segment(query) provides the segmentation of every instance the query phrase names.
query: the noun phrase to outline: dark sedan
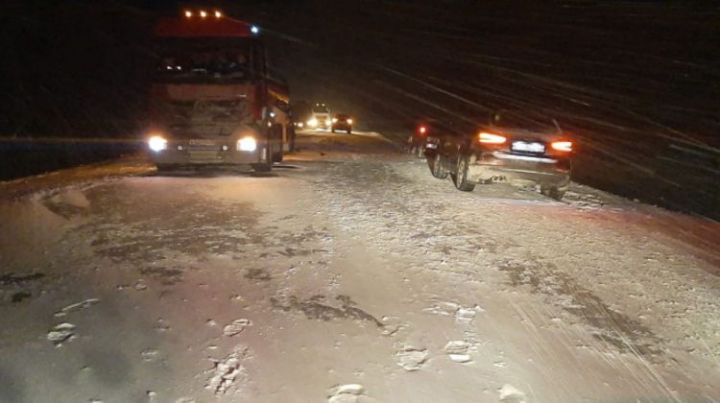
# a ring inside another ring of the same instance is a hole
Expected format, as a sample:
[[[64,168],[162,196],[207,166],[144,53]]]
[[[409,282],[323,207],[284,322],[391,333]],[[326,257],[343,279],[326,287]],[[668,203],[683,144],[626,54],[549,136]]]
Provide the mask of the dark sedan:
[[[570,182],[571,158],[573,151],[573,142],[554,119],[547,116],[520,111],[501,111],[493,114],[489,122],[479,127],[477,131],[464,135],[448,135],[439,137],[436,144],[437,153],[427,155],[433,176],[440,178],[451,176],[457,189],[464,191],[473,191],[476,185],[504,181],[515,183],[539,185],[543,194],[558,200],[562,198]]]

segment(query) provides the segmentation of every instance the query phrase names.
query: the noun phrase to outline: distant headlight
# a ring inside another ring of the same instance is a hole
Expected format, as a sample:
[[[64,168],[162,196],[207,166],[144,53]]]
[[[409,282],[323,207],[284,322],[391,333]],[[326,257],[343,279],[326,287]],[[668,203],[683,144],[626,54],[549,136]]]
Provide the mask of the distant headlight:
[[[307,125],[310,127],[317,127],[318,125],[318,120],[316,118],[312,118],[307,121]]]
[[[167,149],[167,140],[161,136],[155,135],[156,136],[151,136],[148,140],[148,145],[151,150],[155,152],[159,152],[164,150]]]
[[[349,118],[348,117],[347,122],[348,124],[352,124],[353,123],[353,119]]]
[[[254,152],[257,148],[257,142],[255,138],[249,136],[245,137],[244,137],[237,142],[237,150],[240,151]]]
[[[297,122],[297,126],[301,128],[305,127],[304,126],[304,123],[302,122]]]

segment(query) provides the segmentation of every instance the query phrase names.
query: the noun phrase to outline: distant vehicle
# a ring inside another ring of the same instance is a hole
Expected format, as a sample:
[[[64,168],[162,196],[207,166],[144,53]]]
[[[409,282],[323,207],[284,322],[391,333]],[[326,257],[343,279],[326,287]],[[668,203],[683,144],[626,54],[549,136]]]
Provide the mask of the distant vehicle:
[[[186,9],[181,16],[161,18],[154,28],[155,50],[157,56],[156,73],[152,82],[149,100],[151,118],[147,134],[147,142],[153,162],[161,169],[190,164],[217,165],[249,165],[257,171],[270,171],[273,163],[282,160],[284,151],[294,143],[289,107],[289,94],[287,83],[282,79],[270,76],[266,62],[264,46],[259,36],[259,28],[249,23],[227,17],[219,10]]]
[[[334,134],[338,130],[343,130],[347,132],[347,134],[352,134],[353,120],[348,114],[336,114],[332,119],[331,130]]]
[[[312,117],[312,106],[310,103],[300,100],[302,101],[293,102],[291,106],[293,117],[295,127],[300,130],[304,129],[307,125],[308,120]]]
[[[329,109],[326,104],[322,103],[316,103],[312,108],[312,114],[310,118],[306,123],[308,128],[313,129],[323,129],[327,130],[331,128],[331,113]]]
[[[411,154],[416,156],[419,158],[424,158],[426,150],[426,144],[432,130],[432,126],[429,121],[425,121],[425,122],[418,124],[413,133],[408,137],[407,144],[407,151]]]
[[[444,135],[433,138],[431,147],[438,151],[427,155],[429,166],[434,177],[441,179],[451,176],[457,189],[464,191],[472,191],[477,184],[487,184],[497,181],[504,181],[537,184],[544,195],[559,200],[564,196],[570,181],[571,165],[571,157],[573,153],[573,142],[561,129],[557,121],[542,114],[533,115],[520,111],[499,111],[492,114],[490,120],[475,132],[467,135]]]

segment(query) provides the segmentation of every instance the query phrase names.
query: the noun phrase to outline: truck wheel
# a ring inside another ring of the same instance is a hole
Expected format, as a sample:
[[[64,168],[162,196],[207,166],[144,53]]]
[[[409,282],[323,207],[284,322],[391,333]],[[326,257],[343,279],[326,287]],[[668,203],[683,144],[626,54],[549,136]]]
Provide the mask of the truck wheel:
[[[290,126],[288,144],[288,151],[290,152],[294,152],[295,150],[296,136],[296,132],[294,126]]]
[[[467,176],[468,168],[469,162],[468,164],[469,157],[461,155],[458,161],[457,168],[457,173],[453,177],[455,185],[458,190],[465,191],[473,191],[475,187],[475,183],[469,182]]]
[[[272,157],[272,161],[275,162],[282,162],[284,156],[282,151],[278,151],[280,152],[273,153]]]
[[[438,179],[446,179],[448,175],[448,171],[442,165],[442,158],[440,154],[441,153],[437,153],[431,165],[431,172],[434,177]]]
[[[352,129],[348,129],[347,132],[347,134],[352,134]]]
[[[266,172],[270,172],[272,169],[272,164],[270,163],[262,163],[258,164],[253,164],[251,165],[254,171],[259,173]]]
[[[157,171],[160,172],[168,172],[173,170],[177,167],[176,166],[175,164],[157,164],[156,167]]]
[[[288,138],[287,148],[287,152],[291,153],[294,152],[295,144],[295,140],[294,135],[293,135]]]
[[[335,133],[335,129],[333,128],[331,128],[331,133]]]
[[[541,187],[541,193],[545,196],[560,201],[566,192],[567,190],[567,186],[562,187],[550,186],[548,187]]]

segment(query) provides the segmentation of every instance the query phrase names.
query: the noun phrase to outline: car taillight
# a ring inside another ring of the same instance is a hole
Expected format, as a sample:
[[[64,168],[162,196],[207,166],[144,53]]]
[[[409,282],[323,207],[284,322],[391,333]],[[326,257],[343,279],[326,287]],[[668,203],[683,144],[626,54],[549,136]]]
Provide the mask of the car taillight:
[[[504,144],[506,141],[506,137],[501,135],[490,133],[485,132],[481,132],[478,136],[479,142],[489,144]]]
[[[565,152],[571,152],[572,150],[573,145],[571,141],[556,141],[551,143],[551,148],[556,151]]]

